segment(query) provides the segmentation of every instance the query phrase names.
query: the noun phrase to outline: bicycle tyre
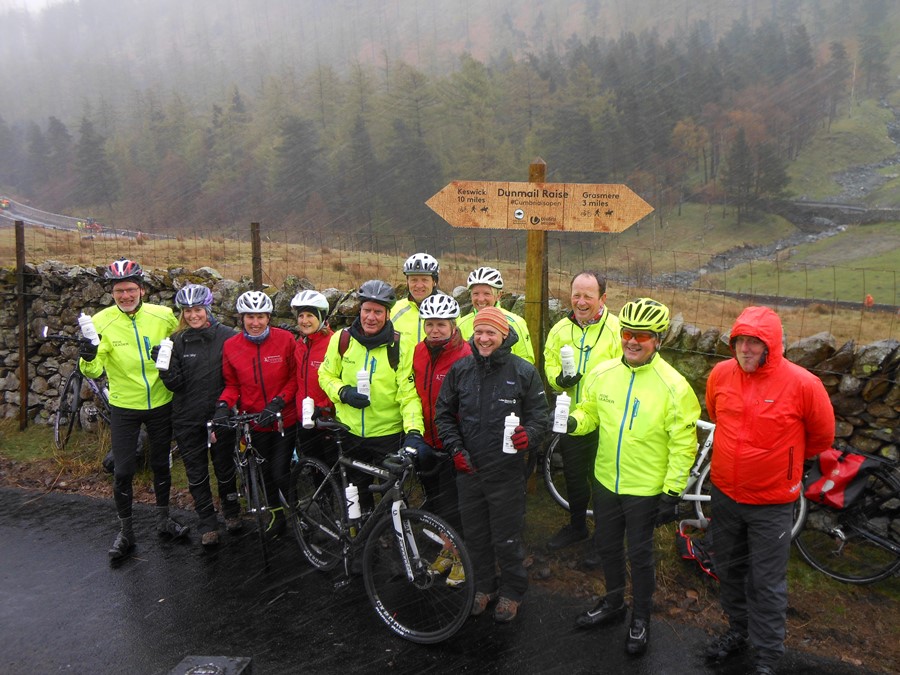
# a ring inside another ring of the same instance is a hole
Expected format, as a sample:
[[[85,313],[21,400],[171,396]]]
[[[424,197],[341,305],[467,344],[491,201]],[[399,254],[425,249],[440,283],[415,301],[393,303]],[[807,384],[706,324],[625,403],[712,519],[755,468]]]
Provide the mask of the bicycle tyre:
[[[293,533],[304,556],[313,567],[322,570],[332,570],[343,558],[343,543],[340,536],[346,506],[343,494],[335,477],[323,462],[314,458],[301,456],[298,462],[292,467],[289,490],[290,520]]]
[[[794,540],[802,529],[806,520],[809,506],[807,501],[801,492],[800,496],[795,503],[793,515],[793,519],[791,531],[791,539]],[[698,479],[693,489],[693,494],[698,495],[709,496],[711,482],[709,479],[709,475],[711,468],[711,464],[707,463],[702,470]],[[710,519],[712,516],[710,501],[693,501],[695,512],[698,519]]]
[[[409,553],[414,579],[409,582],[390,514],[378,522],[369,536],[363,554],[363,577],[369,599],[380,619],[399,637],[421,644],[433,644],[446,640],[456,633],[470,614],[474,600],[474,569],[461,537],[441,518],[426,511],[415,509],[402,509],[400,517],[407,544],[415,547]],[[431,562],[437,558],[445,546],[445,541],[456,548],[466,579],[461,585],[450,586],[444,576],[431,569]]]
[[[79,410],[81,403],[81,393],[82,375],[75,369],[67,378],[58,401],[57,411],[54,416],[54,441],[58,450],[63,451],[73,431],[76,420],[79,416]]]
[[[856,502],[844,509],[837,510],[818,503],[810,503],[806,526],[795,541],[802,557],[814,568],[833,579],[850,584],[869,584],[888,578],[900,569],[900,542],[896,533],[900,517],[900,481],[887,470],[877,470],[866,478],[866,487]],[[866,537],[865,532],[892,542],[893,550]]]
[[[565,510],[569,512],[569,505],[567,494],[562,455],[558,448],[562,434],[555,434],[544,454],[542,472],[545,485],[553,500]],[[586,511],[587,517],[593,517],[593,510],[589,507]]]
[[[250,489],[249,500],[256,521],[257,531],[263,562],[263,566],[266,570],[269,565],[269,558],[268,545],[266,537],[266,531],[270,523],[270,515],[264,482],[261,475],[261,469],[252,455],[248,455],[246,468],[249,475],[249,485]]]

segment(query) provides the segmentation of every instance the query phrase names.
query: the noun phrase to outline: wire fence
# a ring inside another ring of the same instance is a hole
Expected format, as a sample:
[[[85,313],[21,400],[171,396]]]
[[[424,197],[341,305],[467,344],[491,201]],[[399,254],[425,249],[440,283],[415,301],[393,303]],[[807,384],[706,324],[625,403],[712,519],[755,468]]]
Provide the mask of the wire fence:
[[[645,246],[621,243],[613,235],[549,234],[547,244],[548,296],[567,307],[571,279],[579,270],[596,270],[608,278],[608,304],[614,312],[631,298],[648,295],[669,305],[672,312],[702,330],[726,331],[742,308],[750,304],[768,304],[781,314],[788,342],[822,332],[832,333],[839,341],[854,340],[860,344],[900,337],[898,265],[885,264],[883,269],[821,264],[800,260],[790,251],[748,247],[716,254],[703,250],[702,243],[671,241],[657,235]],[[523,232],[448,230],[440,235],[314,234],[299,236],[297,231],[264,231],[261,243],[263,282],[278,289],[289,275],[307,280],[316,288],[352,289],[366,279],[379,278],[399,286],[403,284],[402,263],[413,252],[424,251],[435,255],[441,263],[440,288],[447,293],[464,286],[470,270],[483,265],[499,268],[504,278],[504,293],[521,294],[525,291],[526,238]],[[89,267],[105,264],[121,256],[139,260],[147,270],[167,270],[186,275],[200,267],[211,267],[228,280],[252,276],[250,240],[227,238],[214,231],[196,232],[165,238],[133,233],[106,232],[98,234],[30,226],[25,229],[25,252],[30,265],[52,260]],[[0,267],[15,268],[15,255],[12,228],[0,227]]]

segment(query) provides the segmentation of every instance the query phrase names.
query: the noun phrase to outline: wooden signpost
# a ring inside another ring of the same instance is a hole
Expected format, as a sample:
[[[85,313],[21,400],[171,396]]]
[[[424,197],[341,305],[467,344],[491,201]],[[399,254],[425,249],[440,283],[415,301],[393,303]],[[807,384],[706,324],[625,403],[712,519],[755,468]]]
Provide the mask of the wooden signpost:
[[[538,157],[529,167],[529,182],[475,181],[453,181],[426,201],[426,205],[453,227],[528,231],[526,271],[526,319],[535,351],[536,363],[543,376],[543,351],[548,296],[546,246],[546,231],[597,232],[621,232],[652,212],[653,208],[624,184],[544,183],[546,163]]]

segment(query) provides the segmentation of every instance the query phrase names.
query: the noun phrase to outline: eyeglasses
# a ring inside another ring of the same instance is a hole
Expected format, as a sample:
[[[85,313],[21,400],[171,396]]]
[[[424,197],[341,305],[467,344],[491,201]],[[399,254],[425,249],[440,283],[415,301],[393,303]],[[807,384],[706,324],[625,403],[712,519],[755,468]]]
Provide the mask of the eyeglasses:
[[[131,295],[136,294],[140,292],[140,287],[133,287],[135,288],[117,289],[113,290],[113,295],[116,296]]]
[[[629,341],[633,339],[642,344],[650,341],[656,338],[656,334],[652,332],[635,332],[628,330],[621,330],[621,336],[624,341]]]

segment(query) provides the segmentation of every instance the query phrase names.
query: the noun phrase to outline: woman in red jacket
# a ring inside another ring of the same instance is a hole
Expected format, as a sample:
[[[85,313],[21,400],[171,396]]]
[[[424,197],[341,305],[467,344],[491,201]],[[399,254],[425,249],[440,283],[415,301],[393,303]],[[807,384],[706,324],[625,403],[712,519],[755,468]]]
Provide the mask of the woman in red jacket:
[[[297,343],[297,382],[298,388],[296,398],[298,420],[303,421],[303,401],[308,398],[312,400],[313,407],[312,420],[323,415],[333,416],[333,405],[318,383],[318,370],[323,361],[330,337],[333,333],[326,320],[330,306],[325,296],[315,290],[304,290],[297,293],[291,301],[291,305],[296,314],[298,328],[301,335]],[[320,458],[331,464],[325,455],[326,447],[326,435],[321,431],[314,428],[305,428],[301,425],[297,425],[297,452]]]
[[[297,419],[295,401],[297,388],[296,369],[296,344],[291,332],[269,325],[273,307],[271,299],[262,291],[249,291],[239,296],[235,308],[240,315],[242,332],[224,342],[222,372],[225,386],[215,411],[214,421],[226,420],[236,405],[241,413],[261,413],[252,430],[254,445],[265,460],[261,465],[272,519],[267,530],[267,536],[276,537],[284,531],[285,522],[278,491],[287,499],[289,483],[290,464],[295,437],[294,428]],[[285,435],[278,432],[277,415],[280,411]]]
[[[420,304],[419,313],[423,323],[426,339],[416,345],[413,357],[413,369],[417,391],[422,403],[424,424],[424,443],[417,451],[418,463],[429,509],[449,522],[458,533],[462,534],[462,525],[459,513],[458,496],[452,462],[446,459],[438,462],[433,452],[443,448],[434,419],[436,402],[444,376],[456,361],[471,354],[470,345],[461,336],[455,322],[460,313],[460,307],[454,298],[444,294],[436,294],[426,297]],[[441,574],[449,572],[446,584],[453,586],[464,582],[463,567],[450,549],[445,549],[432,566]]]

